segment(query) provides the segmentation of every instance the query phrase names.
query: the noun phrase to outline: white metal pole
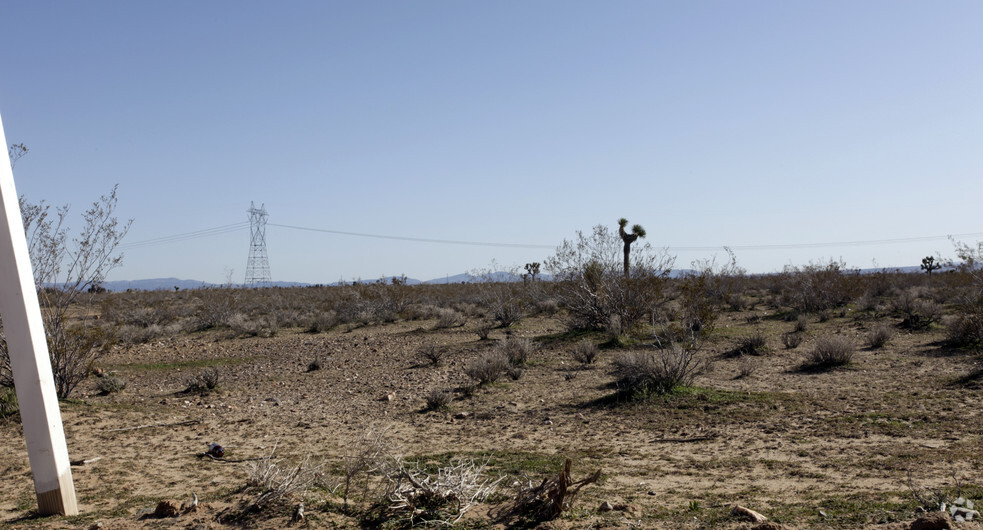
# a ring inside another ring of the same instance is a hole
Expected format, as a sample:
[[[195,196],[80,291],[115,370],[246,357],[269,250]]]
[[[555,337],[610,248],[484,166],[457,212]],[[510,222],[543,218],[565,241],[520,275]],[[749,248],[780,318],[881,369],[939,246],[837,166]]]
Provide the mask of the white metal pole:
[[[20,411],[38,502],[39,513],[46,515],[52,514],[77,515],[78,510],[67,447],[49,356],[41,312],[33,278],[32,268],[11,167],[8,159],[0,163],[0,309]],[[0,143],[7,146],[0,119]]]

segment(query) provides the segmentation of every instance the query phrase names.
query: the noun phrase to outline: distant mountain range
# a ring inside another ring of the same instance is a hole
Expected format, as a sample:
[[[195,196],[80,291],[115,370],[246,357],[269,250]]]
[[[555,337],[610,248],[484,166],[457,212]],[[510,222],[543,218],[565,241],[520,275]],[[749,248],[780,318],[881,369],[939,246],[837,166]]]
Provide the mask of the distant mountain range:
[[[157,278],[126,281],[106,281],[101,285],[108,290],[115,292],[131,290],[172,290],[176,288],[181,290],[217,287],[223,285],[194,280],[186,280],[175,278]],[[504,271],[499,271],[478,276],[468,273],[464,273],[423,281],[411,278],[405,278],[406,285],[467,283],[484,281],[505,282],[513,282],[522,281],[522,276]],[[844,272],[857,272],[861,274],[870,274],[883,271],[909,273],[921,273],[920,266],[907,266],[905,267],[857,269],[848,269]],[[310,283],[277,281],[269,285],[277,287],[303,287],[315,285]],[[361,284],[369,284],[378,282],[391,283],[393,276],[370,280],[356,280]],[[676,278],[695,272],[689,269],[677,269],[670,272],[670,277]],[[551,281],[552,277],[546,274],[541,274],[536,277],[544,281]],[[343,283],[351,286],[352,282],[333,282],[326,285],[335,286]]]

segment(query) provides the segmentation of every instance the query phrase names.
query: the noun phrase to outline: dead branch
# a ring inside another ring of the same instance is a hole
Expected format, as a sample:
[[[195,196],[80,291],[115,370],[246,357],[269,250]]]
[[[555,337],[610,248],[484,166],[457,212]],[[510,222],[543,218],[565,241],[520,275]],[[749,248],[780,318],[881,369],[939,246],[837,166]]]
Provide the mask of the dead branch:
[[[508,513],[509,515],[530,514],[540,520],[551,520],[558,516],[562,511],[570,509],[576,496],[583,487],[589,484],[595,483],[599,480],[601,473],[600,469],[584,479],[574,482],[571,477],[572,460],[567,458],[561,471],[557,476],[545,478],[540,485],[535,487],[523,487],[521,483],[516,499]]]

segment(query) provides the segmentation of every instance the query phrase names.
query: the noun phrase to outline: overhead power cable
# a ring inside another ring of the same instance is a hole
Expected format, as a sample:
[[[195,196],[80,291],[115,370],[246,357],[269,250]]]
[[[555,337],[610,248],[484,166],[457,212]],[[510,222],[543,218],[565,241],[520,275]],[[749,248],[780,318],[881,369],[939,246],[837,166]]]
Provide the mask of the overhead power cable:
[[[946,235],[888,239],[811,243],[785,244],[759,245],[695,246],[669,246],[668,250],[681,251],[708,251],[729,249],[734,250],[776,250],[833,247],[856,246],[865,246],[941,240],[964,237],[983,237],[983,232],[975,232],[973,233],[952,234]]]
[[[477,242],[471,241],[451,240],[396,236],[373,234],[351,232],[278,224],[268,222],[268,226],[271,226],[298,230],[327,233],[360,237],[395,240],[433,243],[459,245],[480,246],[515,248],[532,248],[555,249],[556,245],[523,244],[513,243]]]
[[[189,240],[225,234],[248,229],[250,222],[240,222],[206,229],[149,239],[120,245],[123,250],[142,247]]]

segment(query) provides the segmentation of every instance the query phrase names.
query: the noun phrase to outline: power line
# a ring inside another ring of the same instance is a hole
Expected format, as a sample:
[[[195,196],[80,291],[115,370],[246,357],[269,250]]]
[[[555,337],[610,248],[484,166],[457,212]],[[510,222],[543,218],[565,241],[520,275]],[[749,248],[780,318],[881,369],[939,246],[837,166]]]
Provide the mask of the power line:
[[[351,232],[278,224],[268,222],[268,226],[272,226],[297,230],[309,231],[370,238],[420,242],[458,245],[479,246],[514,248],[532,248],[555,249],[556,245],[521,244],[513,243],[477,242],[473,241],[451,240],[424,238],[372,234]]]
[[[206,237],[210,237],[240,231],[246,229],[251,224],[248,222],[242,222],[183,233],[166,236],[128,243],[119,246],[123,250],[189,240]]]
[[[962,237],[978,237],[983,236],[982,232],[956,234],[888,239],[811,243],[783,244],[762,245],[724,246],[669,246],[668,250],[683,251],[708,251],[729,249],[734,250],[771,250],[796,249],[853,246],[867,246],[941,240]]]

